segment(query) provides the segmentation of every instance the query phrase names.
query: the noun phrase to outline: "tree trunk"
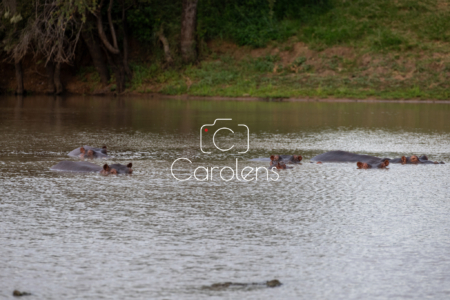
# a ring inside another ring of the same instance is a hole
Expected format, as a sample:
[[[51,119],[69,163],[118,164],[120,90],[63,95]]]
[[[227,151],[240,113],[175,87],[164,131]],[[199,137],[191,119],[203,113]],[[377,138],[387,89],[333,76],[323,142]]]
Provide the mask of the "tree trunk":
[[[94,65],[96,69],[99,74],[102,86],[108,85],[110,77],[109,71],[106,64],[102,50],[98,43],[98,39],[94,36],[92,31],[88,30],[83,30],[81,34],[83,39],[87,46]]]
[[[164,35],[163,30],[163,28],[162,25],[158,33],[158,37],[161,42],[162,43],[165,55],[165,59],[168,64],[172,64],[173,60],[170,52],[169,43],[167,39]]]
[[[198,0],[183,0],[183,5],[181,29],[181,51],[182,57],[185,63],[193,62],[197,59],[195,40],[196,18]]]
[[[46,71],[48,78],[48,88],[47,93],[49,94],[53,94],[55,93],[54,74],[54,65],[53,61],[49,61],[46,65]]]
[[[54,78],[54,82],[56,89],[56,94],[59,95],[63,93],[64,92],[64,88],[62,83],[61,81],[60,68],[61,64],[59,63],[58,62],[55,66]]]
[[[127,77],[131,78],[132,76],[132,72],[129,66],[128,61],[129,54],[128,35],[128,27],[127,22],[126,11],[124,6],[123,4],[122,10],[122,14],[123,36],[123,62]]]
[[[48,76],[48,93],[50,94],[54,94],[58,95],[64,92],[64,88],[61,81],[60,70],[60,63],[56,63],[52,60],[51,60],[47,63],[46,67],[46,71]]]
[[[115,46],[111,45],[111,44],[108,40],[103,28],[101,9],[100,10],[103,1],[102,1],[96,14],[97,20],[97,27],[99,36],[104,45],[107,49],[110,52],[114,54],[119,54],[120,50],[118,49],[116,40],[114,40],[115,42]],[[113,36],[113,40],[115,37],[115,30],[113,24],[112,25],[111,11],[112,10],[108,9],[108,17],[110,21],[110,23],[111,35]],[[110,5],[111,6],[112,5],[112,1],[111,0]]]
[[[110,65],[115,77],[116,81],[116,92],[120,94],[121,93],[125,90],[125,84],[127,76],[126,77],[126,72],[123,61],[123,58],[121,54],[116,54],[108,53],[107,57]]]
[[[117,42],[115,31],[111,14],[112,8],[113,0],[110,0],[108,11],[108,18],[111,32],[110,32],[113,42],[113,44],[110,43],[104,31],[103,26],[102,20],[101,9],[104,0],[102,0],[99,5],[97,11],[95,15],[97,18],[97,25],[98,33],[103,45],[106,49],[106,55],[109,63],[115,76],[116,80],[116,93],[122,93],[125,89],[125,83],[127,78],[128,70],[128,66],[129,65],[125,66],[126,60],[120,51],[118,47]],[[124,19],[124,11],[122,17]]]
[[[16,59],[15,62],[15,71],[17,86],[16,94],[19,95],[23,95],[25,91],[24,88],[23,79],[22,60],[20,59]]]

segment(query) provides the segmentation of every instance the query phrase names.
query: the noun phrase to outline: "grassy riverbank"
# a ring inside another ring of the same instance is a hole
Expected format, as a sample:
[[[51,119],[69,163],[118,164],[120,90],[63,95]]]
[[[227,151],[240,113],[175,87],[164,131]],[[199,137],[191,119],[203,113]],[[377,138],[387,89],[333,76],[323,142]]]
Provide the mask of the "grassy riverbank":
[[[266,48],[253,49],[249,46],[239,47],[232,43],[219,41],[209,43],[204,58],[198,65],[177,69],[163,69],[157,64],[134,64],[135,77],[127,90],[140,93],[155,92],[166,94],[185,94],[203,96],[252,96],[261,97],[366,98],[401,99],[450,99],[450,53],[450,7],[447,1],[430,0],[426,1],[369,1],[351,1],[337,0],[329,11],[309,18],[298,28],[293,36],[285,40],[271,41]]]
[[[254,35],[266,39],[253,41],[249,30],[241,34],[238,28],[232,28],[236,34],[217,39],[199,42],[200,57],[197,64],[186,66],[177,65],[167,66],[164,62],[162,53],[157,51],[146,54],[138,51],[131,57],[131,65],[134,75],[125,92],[134,94],[159,93],[172,95],[219,96],[240,97],[245,96],[279,98],[289,97],[302,98],[347,98],[414,99],[450,99],[450,93],[450,7],[448,1],[436,0],[382,0],[378,1],[366,0],[355,1],[333,0],[326,9],[305,14],[297,19],[285,19],[276,23],[270,22],[257,30],[272,33],[264,35],[260,32]],[[83,67],[67,85],[68,92],[84,94],[114,92],[114,78],[106,89],[100,86],[100,80],[93,67]]]

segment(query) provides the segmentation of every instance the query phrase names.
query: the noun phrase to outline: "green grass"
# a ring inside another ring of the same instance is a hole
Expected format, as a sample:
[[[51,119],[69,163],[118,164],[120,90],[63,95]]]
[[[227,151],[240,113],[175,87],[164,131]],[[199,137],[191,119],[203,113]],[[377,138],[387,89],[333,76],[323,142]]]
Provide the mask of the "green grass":
[[[446,77],[441,74],[446,68],[450,70],[450,59],[445,63],[440,59],[426,58],[419,59],[388,54],[376,54],[368,65],[363,63],[366,52],[352,59],[334,55],[321,57],[320,63],[315,65],[309,64],[306,57],[300,56],[291,63],[284,66],[277,55],[264,55],[258,58],[247,57],[237,60],[229,56],[224,56],[217,59],[203,62],[197,66],[191,66],[177,71],[160,69],[153,72],[153,76],[147,78],[151,90],[170,95],[177,95],[186,94],[198,96],[217,96],[240,97],[245,96],[271,98],[353,98],[408,99],[448,99],[450,95],[450,85]],[[144,85],[139,88],[137,84],[137,90],[150,88]],[[281,67],[274,72],[274,68],[277,64]],[[334,73],[326,75],[330,70]]]

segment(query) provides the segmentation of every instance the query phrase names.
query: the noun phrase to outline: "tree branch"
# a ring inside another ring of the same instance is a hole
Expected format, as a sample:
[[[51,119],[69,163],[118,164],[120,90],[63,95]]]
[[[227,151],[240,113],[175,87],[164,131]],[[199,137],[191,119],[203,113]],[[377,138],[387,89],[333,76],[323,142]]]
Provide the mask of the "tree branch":
[[[165,55],[166,62],[170,65],[173,61],[172,57],[170,52],[169,43],[167,39],[164,35],[163,30],[163,26],[161,25],[160,29],[158,32],[158,37],[161,42],[162,43]]]
[[[99,6],[99,9],[95,15],[97,18],[97,24],[99,36],[103,43],[107,49],[109,51],[114,54],[119,54],[120,52],[117,46],[115,46],[117,47],[112,46],[108,40],[105,33],[103,29],[103,26],[101,12],[101,6]],[[117,45],[117,41],[116,40],[116,45]],[[115,35],[114,33],[113,38]]]
[[[108,9],[108,19],[110,27],[112,37],[113,41],[114,48],[118,49],[118,47],[116,35],[113,23],[111,14],[112,8],[113,0],[110,0],[110,3]]]

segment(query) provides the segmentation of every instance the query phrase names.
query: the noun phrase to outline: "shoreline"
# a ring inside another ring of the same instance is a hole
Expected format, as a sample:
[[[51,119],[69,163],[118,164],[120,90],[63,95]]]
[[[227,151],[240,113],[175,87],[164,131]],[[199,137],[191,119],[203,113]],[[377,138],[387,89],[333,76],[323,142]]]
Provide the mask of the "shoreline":
[[[179,99],[184,100],[203,100],[226,101],[249,101],[272,102],[325,102],[348,103],[401,103],[422,104],[420,103],[429,104],[450,104],[450,100],[419,100],[415,99],[407,100],[394,100],[372,99],[351,99],[329,98],[325,99],[305,98],[282,98],[260,97],[236,97],[214,96],[191,96],[186,94],[184,95],[175,95],[153,94],[146,94],[153,98]],[[134,95],[138,97],[140,95]]]
[[[71,97],[75,96],[82,97],[96,97],[100,98],[105,97],[115,97],[120,98],[124,97],[139,98],[157,98],[168,99],[191,100],[201,100],[224,101],[237,101],[268,102],[313,102],[346,103],[394,103],[417,104],[450,104],[450,100],[429,100],[407,99],[398,100],[396,99],[388,100],[390,99],[359,99],[337,98],[324,98],[320,99],[316,98],[296,98],[256,97],[246,96],[238,97],[216,96],[198,96],[186,94],[178,95],[170,95],[158,93],[129,93],[117,94],[113,93],[91,94],[81,94],[67,92],[61,95],[51,95],[44,93],[34,93],[22,95],[7,94],[2,94],[2,96],[11,97],[11,96],[20,97],[46,96],[49,97]]]

